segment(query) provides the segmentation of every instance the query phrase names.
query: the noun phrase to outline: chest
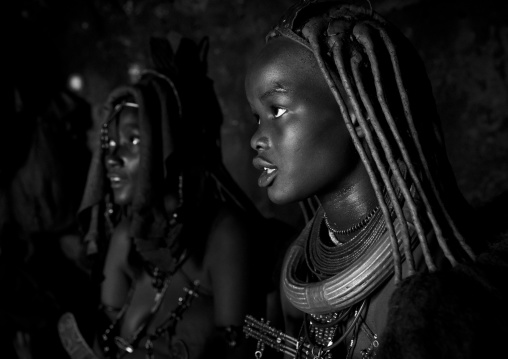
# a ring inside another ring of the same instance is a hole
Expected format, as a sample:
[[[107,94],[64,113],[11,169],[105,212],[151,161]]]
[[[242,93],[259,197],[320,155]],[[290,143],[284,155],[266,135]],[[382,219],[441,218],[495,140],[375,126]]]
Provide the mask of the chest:
[[[133,283],[129,304],[119,323],[119,335],[129,343],[133,343],[135,351],[144,351],[147,346],[147,338],[151,335],[154,340],[150,344],[157,355],[168,351],[175,347],[172,342],[185,343],[186,350],[196,346],[201,346],[214,327],[213,322],[213,304],[207,271],[201,268],[191,261],[187,261],[180,270],[164,282],[162,290],[158,291],[154,288],[152,276],[145,272],[138,276]],[[199,331],[194,330],[198,327]]]

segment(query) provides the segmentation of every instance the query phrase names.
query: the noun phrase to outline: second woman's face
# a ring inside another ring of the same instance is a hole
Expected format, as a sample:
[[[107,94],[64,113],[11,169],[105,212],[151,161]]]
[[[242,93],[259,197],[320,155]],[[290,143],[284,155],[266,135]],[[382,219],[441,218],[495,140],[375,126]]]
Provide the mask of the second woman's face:
[[[298,201],[314,195],[321,195],[335,192],[358,161],[358,156],[342,118],[340,109],[317,65],[312,53],[304,47],[289,39],[277,38],[266,45],[249,69],[246,78],[246,94],[254,115],[258,122],[258,127],[251,140],[251,147],[259,153],[253,162],[256,168],[262,171],[258,181],[259,186],[267,188],[269,198],[275,203],[282,204]]]
[[[120,113],[117,121],[111,124],[109,128],[109,149],[106,158],[106,163],[107,175],[114,198],[115,203],[122,206],[128,205],[132,203],[136,189],[140,160],[140,134],[138,116],[138,111],[134,108],[125,107]]]

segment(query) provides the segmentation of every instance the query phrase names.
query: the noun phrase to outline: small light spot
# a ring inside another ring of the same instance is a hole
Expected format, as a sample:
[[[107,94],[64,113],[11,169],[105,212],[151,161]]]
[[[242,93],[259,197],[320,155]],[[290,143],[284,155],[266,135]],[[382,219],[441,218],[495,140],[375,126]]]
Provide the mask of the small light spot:
[[[83,88],[83,78],[78,74],[73,74],[69,77],[68,81],[68,85],[70,89],[76,92],[80,92]]]
[[[136,83],[139,79],[141,75],[142,70],[140,65],[138,63],[134,63],[129,66],[128,72],[131,83]]]

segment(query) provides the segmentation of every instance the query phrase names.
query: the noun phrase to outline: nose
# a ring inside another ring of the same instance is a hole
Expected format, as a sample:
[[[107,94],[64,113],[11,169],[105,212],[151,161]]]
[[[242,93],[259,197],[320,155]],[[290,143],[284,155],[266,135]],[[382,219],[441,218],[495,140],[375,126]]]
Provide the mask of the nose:
[[[258,127],[258,128],[251,138],[250,144],[252,149],[257,150],[255,151],[259,152],[263,151],[269,148],[269,140],[267,136],[261,133],[260,128],[261,130],[261,126]]]
[[[112,168],[116,167],[121,166],[123,162],[122,158],[119,154],[118,148],[113,148],[115,149],[109,150],[108,151],[105,158],[106,167],[108,168]]]

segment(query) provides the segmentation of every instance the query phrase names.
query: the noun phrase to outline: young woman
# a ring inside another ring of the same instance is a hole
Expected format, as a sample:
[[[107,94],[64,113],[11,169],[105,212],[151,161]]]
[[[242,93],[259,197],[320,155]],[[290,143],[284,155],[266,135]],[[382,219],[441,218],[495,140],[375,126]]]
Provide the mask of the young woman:
[[[382,357],[387,358],[480,358],[500,351],[492,342],[506,336],[506,311],[501,293],[505,284],[501,278],[507,267],[498,260],[503,248],[479,256],[486,245],[488,232],[476,221],[457,188],[445,152],[430,84],[420,58],[404,36],[370,9],[352,3],[304,0],[291,7],[267,37],[267,43],[252,63],[246,77],[246,94],[259,126],[250,143],[257,153],[253,163],[262,172],[257,184],[266,187],[270,200],[280,204],[317,198],[320,206],[300,236],[287,251],[280,284],[286,297],[286,336],[253,321],[244,328],[248,334],[271,346],[291,357],[358,358]]]
[[[253,312],[261,314],[266,294],[259,286],[258,278],[265,278],[261,270],[253,266],[256,255],[255,230],[258,226],[259,214],[230,177],[221,160],[220,137],[221,113],[210,81],[206,76],[206,67],[200,55],[207,49],[182,38],[174,54],[167,40],[153,38],[152,48],[157,71],[147,71],[135,85],[117,89],[110,95],[108,117],[102,128],[101,145],[92,165],[80,217],[88,230],[85,240],[89,254],[94,256],[100,287],[101,308],[106,318],[104,326],[99,324],[95,344],[95,355],[108,358],[175,358],[242,357],[241,327],[246,314]],[[70,354],[79,352],[65,333],[69,321],[63,318],[60,328],[64,345]]]

